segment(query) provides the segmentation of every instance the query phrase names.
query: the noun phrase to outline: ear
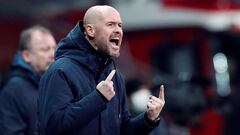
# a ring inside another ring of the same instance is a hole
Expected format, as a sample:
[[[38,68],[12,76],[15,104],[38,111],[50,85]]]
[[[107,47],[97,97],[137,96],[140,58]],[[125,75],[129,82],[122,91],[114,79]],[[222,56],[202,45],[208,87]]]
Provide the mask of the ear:
[[[24,61],[28,63],[30,63],[30,54],[28,50],[23,50],[21,54]]]
[[[95,30],[93,25],[89,24],[88,23],[85,27],[86,32],[87,36],[92,37],[96,36],[95,35]]]

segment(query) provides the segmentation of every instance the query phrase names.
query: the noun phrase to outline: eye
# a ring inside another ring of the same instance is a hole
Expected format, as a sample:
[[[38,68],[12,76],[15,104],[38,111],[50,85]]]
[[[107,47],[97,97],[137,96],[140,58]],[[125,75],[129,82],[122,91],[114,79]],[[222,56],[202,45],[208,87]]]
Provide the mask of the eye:
[[[107,22],[107,26],[113,26],[113,23],[109,22],[108,24]]]
[[[122,27],[122,23],[119,23],[118,25],[121,29]]]
[[[44,47],[46,48],[41,48],[41,51],[46,52],[50,50],[50,47]]]

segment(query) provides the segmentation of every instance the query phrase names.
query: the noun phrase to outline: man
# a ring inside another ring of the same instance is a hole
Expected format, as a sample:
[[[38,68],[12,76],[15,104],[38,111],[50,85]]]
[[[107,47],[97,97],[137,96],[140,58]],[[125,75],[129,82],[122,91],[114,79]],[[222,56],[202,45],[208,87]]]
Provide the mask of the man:
[[[164,93],[163,88],[161,86],[160,97],[151,96],[148,103],[148,107],[146,112],[132,119],[129,116],[126,104],[125,90],[125,86],[123,78],[117,70],[112,59],[112,58],[120,56],[120,48],[123,34],[122,27],[122,22],[118,11],[112,7],[108,6],[93,6],[85,13],[83,21],[79,22],[76,26],[64,39],[60,41],[59,46],[55,54],[55,62],[48,70],[41,79],[40,84],[39,103],[38,132],[42,135],[118,135],[123,134],[140,135],[147,134],[155,127],[159,124],[159,115],[164,104]]]
[[[41,75],[46,71],[49,66],[54,60],[54,51],[56,46],[56,42],[53,36],[48,29],[41,26],[34,26],[30,28],[23,31],[20,36],[20,47],[18,52],[15,57],[11,67],[12,68],[12,72],[9,79],[4,87],[0,95],[0,135],[33,135],[36,127],[37,111],[37,103],[38,87]]]

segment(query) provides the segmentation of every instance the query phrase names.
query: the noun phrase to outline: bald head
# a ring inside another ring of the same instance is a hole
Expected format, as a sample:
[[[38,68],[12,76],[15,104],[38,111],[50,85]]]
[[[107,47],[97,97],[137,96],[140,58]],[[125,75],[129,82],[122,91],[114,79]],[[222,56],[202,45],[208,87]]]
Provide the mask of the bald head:
[[[113,57],[118,57],[120,54],[120,48],[123,35],[122,26],[122,21],[120,15],[118,11],[112,7],[104,5],[105,6],[94,6],[88,9],[85,14],[83,22],[84,24],[84,34],[86,38],[95,50],[102,54]]]
[[[117,10],[110,6],[106,5],[96,5],[98,6],[94,6],[88,9],[85,14],[84,16],[83,23],[84,21],[84,25],[89,24],[95,24],[102,19],[104,19],[106,13],[110,12],[114,12],[118,14],[120,16]]]

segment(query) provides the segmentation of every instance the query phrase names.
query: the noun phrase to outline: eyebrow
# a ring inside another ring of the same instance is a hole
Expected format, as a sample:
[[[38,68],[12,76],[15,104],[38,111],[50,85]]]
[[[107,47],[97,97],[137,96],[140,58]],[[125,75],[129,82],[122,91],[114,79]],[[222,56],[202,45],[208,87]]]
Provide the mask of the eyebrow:
[[[122,22],[110,21],[105,22],[107,23],[111,23],[118,24],[122,24]]]

